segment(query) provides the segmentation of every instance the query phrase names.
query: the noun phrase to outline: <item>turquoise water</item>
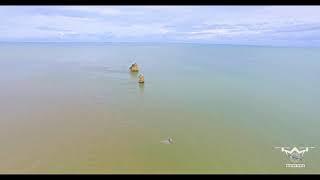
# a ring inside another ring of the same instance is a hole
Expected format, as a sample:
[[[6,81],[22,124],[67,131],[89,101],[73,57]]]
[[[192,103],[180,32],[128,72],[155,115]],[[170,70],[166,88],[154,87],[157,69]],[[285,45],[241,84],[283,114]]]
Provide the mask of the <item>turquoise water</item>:
[[[175,173],[319,173],[320,169],[319,123],[320,95],[320,48],[301,48],[182,44],[122,43],[0,43],[0,56],[0,142],[2,149],[0,153],[0,173]],[[305,169],[284,168],[289,159],[276,146],[316,146],[304,155]],[[132,62],[138,63],[145,78],[145,85],[138,85],[137,75],[127,71]],[[171,136],[176,143],[168,145],[159,142]]]

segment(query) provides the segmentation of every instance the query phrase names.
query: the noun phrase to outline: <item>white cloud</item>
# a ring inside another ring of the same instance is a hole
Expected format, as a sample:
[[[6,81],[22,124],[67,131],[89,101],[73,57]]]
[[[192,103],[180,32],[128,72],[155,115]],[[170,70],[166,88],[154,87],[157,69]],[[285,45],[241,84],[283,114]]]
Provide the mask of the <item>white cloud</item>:
[[[305,38],[310,39],[320,36],[320,7],[288,6],[274,7],[276,6],[205,6],[34,6],[26,7],[0,7],[0,40],[23,40],[27,39],[36,41],[40,39],[55,40],[71,40],[75,38],[82,40],[94,41],[99,40],[104,41],[109,39],[101,39],[101,37],[107,37],[110,39],[116,39],[124,41],[128,38],[133,38],[138,41],[147,41],[150,39],[157,41],[162,41],[165,35],[166,41],[180,41],[188,40],[195,42],[204,40],[210,42],[217,42],[217,40],[228,39],[235,43],[243,39],[249,39],[256,40],[260,42],[266,39],[270,41],[278,39],[286,39],[293,42],[298,39],[301,41]]]
[[[76,11],[84,13],[95,13],[101,15],[119,15],[123,13],[124,12],[119,9],[111,6],[68,6],[64,7],[61,7],[61,10],[70,11]]]

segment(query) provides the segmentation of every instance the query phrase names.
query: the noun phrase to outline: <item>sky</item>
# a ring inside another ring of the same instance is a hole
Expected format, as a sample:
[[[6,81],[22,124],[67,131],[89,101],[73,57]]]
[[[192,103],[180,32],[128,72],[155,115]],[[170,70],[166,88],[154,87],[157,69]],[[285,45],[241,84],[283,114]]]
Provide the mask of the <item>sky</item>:
[[[0,6],[0,42],[158,42],[189,43],[232,44],[286,46],[320,46],[320,6]]]

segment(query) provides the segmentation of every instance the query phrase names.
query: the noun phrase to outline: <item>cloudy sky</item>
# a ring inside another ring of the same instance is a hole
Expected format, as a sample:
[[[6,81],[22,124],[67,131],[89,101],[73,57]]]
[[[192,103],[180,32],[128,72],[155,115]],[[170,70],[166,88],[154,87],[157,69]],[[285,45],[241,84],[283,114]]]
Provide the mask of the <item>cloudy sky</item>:
[[[320,6],[0,6],[0,41],[47,42],[175,42],[198,43],[231,44],[302,46],[320,46]]]

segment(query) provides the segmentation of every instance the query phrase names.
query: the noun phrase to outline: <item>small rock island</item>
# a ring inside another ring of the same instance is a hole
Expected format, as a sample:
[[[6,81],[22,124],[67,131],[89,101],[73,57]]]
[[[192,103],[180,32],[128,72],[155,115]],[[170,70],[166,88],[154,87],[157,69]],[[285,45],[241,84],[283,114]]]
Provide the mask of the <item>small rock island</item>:
[[[137,82],[141,83],[144,83],[144,77],[141,73],[139,76],[139,81]]]
[[[132,64],[130,68],[129,68],[131,72],[138,72],[139,71],[139,67],[138,67],[137,63],[133,63],[135,64]]]

